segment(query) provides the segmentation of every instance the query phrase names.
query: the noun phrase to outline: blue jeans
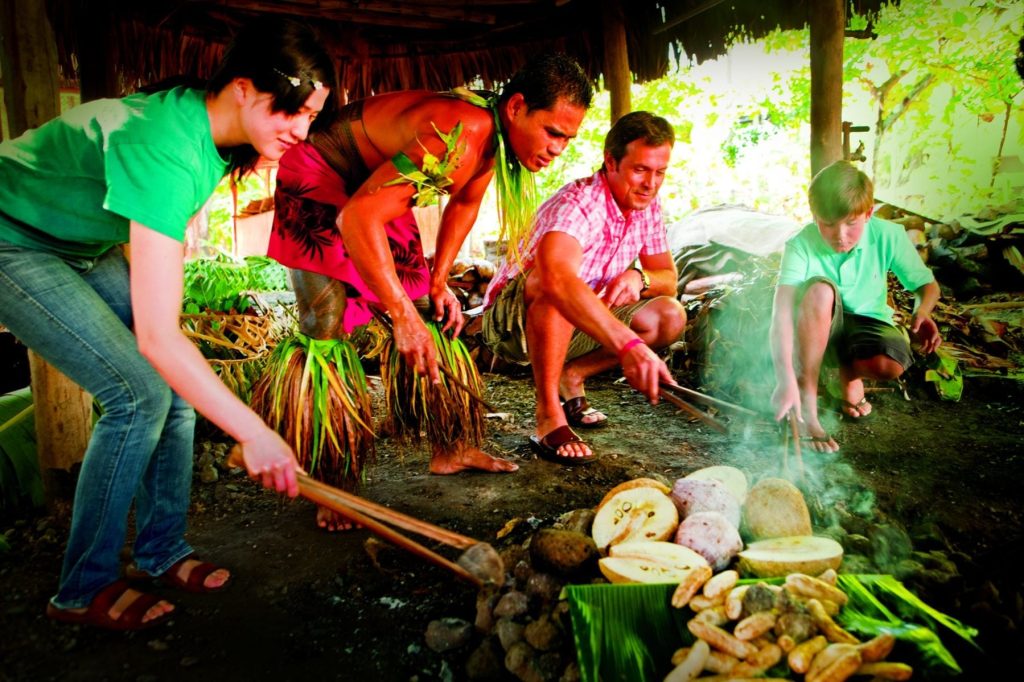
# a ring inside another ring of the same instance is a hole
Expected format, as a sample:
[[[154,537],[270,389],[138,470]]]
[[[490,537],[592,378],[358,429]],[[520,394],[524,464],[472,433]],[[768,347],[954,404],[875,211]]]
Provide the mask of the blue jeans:
[[[58,592],[50,601],[59,608],[86,607],[98,591],[118,579],[120,572],[119,553],[125,542],[129,513],[134,499],[137,532],[133,550],[137,567],[156,576],[192,551],[184,538],[191,486],[195,416],[193,408],[176,395],[138,350],[132,326],[128,265],[118,247],[96,258],[66,257],[19,247],[0,241],[0,321],[24,344],[95,397],[104,412],[95,425],[81,467],[74,500],[72,522]]]

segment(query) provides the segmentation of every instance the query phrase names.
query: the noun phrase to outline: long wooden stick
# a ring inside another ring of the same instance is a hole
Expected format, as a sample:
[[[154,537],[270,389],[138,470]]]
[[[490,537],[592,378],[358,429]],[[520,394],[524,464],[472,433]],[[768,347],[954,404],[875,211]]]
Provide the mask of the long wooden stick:
[[[788,414],[789,425],[792,438],[794,453],[797,464],[799,474],[801,481],[804,479],[804,469],[802,459],[802,455],[800,442],[799,429],[795,410],[790,410]]]
[[[460,549],[466,549],[478,543],[475,539],[462,535],[362,498],[354,494],[339,489],[300,473],[298,479],[300,491],[304,497],[309,493],[316,493],[318,497],[329,499],[332,503],[323,505],[334,509],[336,505],[342,505],[347,509],[363,515],[367,515],[408,531],[413,532],[430,539]],[[238,444],[231,449],[228,461],[231,466],[244,467],[241,448]],[[338,512],[345,514],[344,509]]]
[[[470,538],[370,501],[351,493],[336,488],[303,474],[298,475],[300,491],[305,497],[307,492],[314,492],[319,496],[331,500],[331,504],[323,505],[333,508],[338,505],[389,523],[395,526],[441,543],[460,549],[466,549],[478,543],[475,539]]]
[[[755,417],[759,414],[753,410],[719,399],[701,393],[676,384],[661,382],[661,387],[665,389],[679,393],[695,401],[748,416]]]
[[[722,433],[728,433],[728,428],[722,423],[678,397],[668,392],[662,392],[660,396],[681,410],[699,419]]]
[[[299,480],[300,493],[305,497],[320,505],[331,509],[393,544],[454,573],[459,577],[481,588],[483,584],[482,580],[459,565],[396,531],[390,527],[340,502],[336,496],[329,494],[319,486],[311,486],[310,482],[317,483],[303,474]]]

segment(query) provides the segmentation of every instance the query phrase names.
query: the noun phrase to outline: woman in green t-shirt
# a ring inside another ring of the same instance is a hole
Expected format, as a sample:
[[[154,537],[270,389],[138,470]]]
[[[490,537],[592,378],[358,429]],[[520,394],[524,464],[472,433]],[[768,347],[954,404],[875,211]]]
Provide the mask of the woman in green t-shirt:
[[[186,222],[201,208],[225,173],[247,173],[261,156],[274,161],[306,137],[319,112],[331,106],[334,64],[308,27],[277,19],[257,21],[240,32],[204,91],[184,87],[87,103],[13,140],[0,143],[0,322],[28,347],[91,393],[103,407],[82,462],[60,587],[46,609],[52,619],[121,630],[147,627],[166,621],[174,605],[118,579],[130,507],[135,504],[137,533],[127,577],[141,582],[159,577],[164,584],[195,592],[222,590],[231,577],[227,570],[196,559],[184,538],[193,460],[194,407],[242,445],[247,470],[267,487],[296,496],[296,461],[290,447],[223,384],[179,327]],[[119,244],[130,244],[131,268]]]

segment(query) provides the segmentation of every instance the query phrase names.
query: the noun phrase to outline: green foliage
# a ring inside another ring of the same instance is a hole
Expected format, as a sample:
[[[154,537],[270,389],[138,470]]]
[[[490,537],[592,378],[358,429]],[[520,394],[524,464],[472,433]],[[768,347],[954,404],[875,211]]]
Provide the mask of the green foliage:
[[[0,396],[0,511],[23,506],[40,506],[43,502],[43,489],[39,469],[35,441],[34,411],[30,387]]]
[[[287,271],[273,259],[261,256],[250,256],[241,261],[221,251],[214,258],[190,260],[185,265],[185,292],[183,306],[183,312],[194,314],[206,311],[244,313],[251,308],[253,301],[245,292],[252,291],[279,291],[288,289]]]
[[[463,128],[460,121],[448,134],[441,132],[433,123],[431,124],[440,139],[444,142],[446,148],[443,159],[434,155],[420,142],[424,154],[421,168],[417,168],[410,158],[401,152],[391,160],[399,171],[399,177],[384,183],[384,187],[410,183],[415,189],[413,196],[416,207],[436,206],[442,196],[449,194],[447,188],[453,184],[451,176],[459,166],[466,146],[460,139]]]

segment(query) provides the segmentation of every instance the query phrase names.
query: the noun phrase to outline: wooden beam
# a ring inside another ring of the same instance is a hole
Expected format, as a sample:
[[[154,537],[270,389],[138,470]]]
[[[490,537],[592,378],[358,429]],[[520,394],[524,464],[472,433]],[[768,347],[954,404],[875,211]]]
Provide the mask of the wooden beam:
[[[75,26],[79,48],[78,61],[79,87],[82,103],[96,99],[118,97],[122,95],[115,63],[111,55],[113,42],[112,23],[111,17],[115,15],[107,0],[94,1],[86,7],[86,3],[79,3],[76,9]]]
[[[12,138],[59,115],[59,91],[56,44],[52,28],[45,11],[45,4],[34,0],[0,0],[0,41],[3,45],[3,65],[5,97]],[[31,351],[29,357],[35,415],[37,456],[47,499],[53,509],[61,499],[70,499],[70,491],[62,488],[54,474],[82,460],[91,432],[92,397]]]
[[[12,138],[56,116],[59,112],[59,93],[56,43],[45,9],[45,4],[34,0],[0,0],[0,43],[2,47],[2,66],[4,82],[4,97],[8,115],[8,127]]]
[[[625,114],[631,112],[631,74],[629,65],[624,13],[621,0],[602,0],[604,67],[605,85],[610,94],[611,123],[613,124]]]
[[[843,45],[845,29],[845,0],[817,0],[809,3],[811,88],[810,121],[810,155],[812,176],[831,163],[842,158],[842,119]]]

